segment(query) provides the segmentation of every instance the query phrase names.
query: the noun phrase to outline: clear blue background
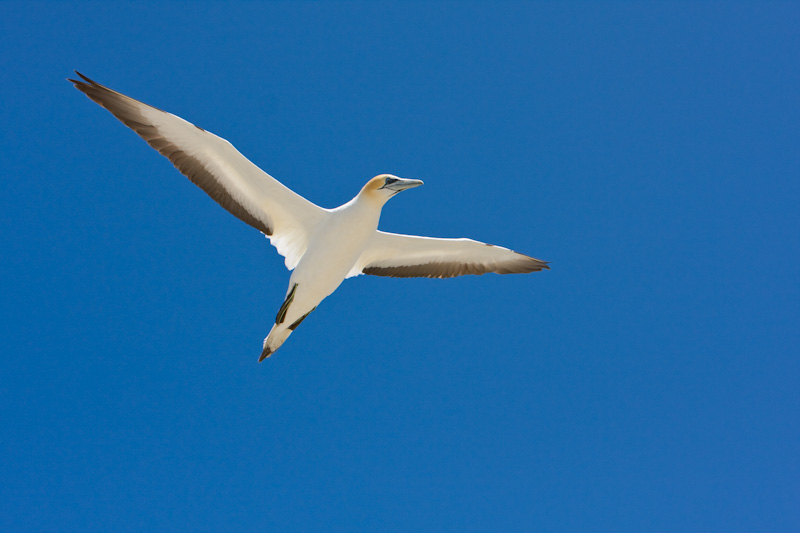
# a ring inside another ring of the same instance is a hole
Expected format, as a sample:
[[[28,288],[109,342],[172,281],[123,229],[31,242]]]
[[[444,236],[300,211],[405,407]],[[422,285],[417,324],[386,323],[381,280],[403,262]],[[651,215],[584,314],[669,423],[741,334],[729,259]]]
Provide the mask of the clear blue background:
[[[1,229],[0,522],[1,530],[146,531],[281,530],[800,531],[800,237],[800,8],[797,3],[294,3],[5,3],[0,4]],[[427,182],[389,202],[380,225],[390,231],[485,240],[552,261],[552,271],[532,275],[400,280],[364,276],[346,281],[267,363],[255,363],[289,279],[281,258],[259,233],[225,212],[140,139],[65,81],[73,69],[227,138],[257,164],[299,193],[328,208],[346,202],[374,174],[387,172]]]

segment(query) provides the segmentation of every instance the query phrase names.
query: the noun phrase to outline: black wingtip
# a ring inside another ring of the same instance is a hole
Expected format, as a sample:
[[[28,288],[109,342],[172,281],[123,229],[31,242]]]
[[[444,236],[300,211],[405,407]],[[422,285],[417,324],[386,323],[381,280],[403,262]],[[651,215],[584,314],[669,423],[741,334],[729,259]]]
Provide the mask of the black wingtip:
[[[96,82],[84,75],[80,72],[76,70],[74,70],[75,73],[86,82],[90,83],[91,84],[95,84]]]
[[[69,78],[67,80],[75,85],[77,88],[90,86],[95,87],[106,88],[88,77],[84,75],[80,72],[74,69],[75,74],[76,74],[81,78],[80,80]]]
[[[89,84],[94,84],[94,82],[87,77],[82,74],[78,71],[73,69],[73,71],[83,80],[72,79],[71,77],[66,79],[77,87],[81,86],[86,86],[88,81]]]

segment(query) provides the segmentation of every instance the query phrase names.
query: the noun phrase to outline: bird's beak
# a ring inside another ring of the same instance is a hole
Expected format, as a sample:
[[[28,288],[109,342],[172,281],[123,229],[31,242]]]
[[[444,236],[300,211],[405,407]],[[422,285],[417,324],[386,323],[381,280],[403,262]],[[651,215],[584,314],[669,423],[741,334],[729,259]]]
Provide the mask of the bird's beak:
[[[417,186],[423,185],[423,181],[414,179],[406,179],[400,178],[395,181],[380,188],[381,189],[385,188],[393,191],[397,193]]]

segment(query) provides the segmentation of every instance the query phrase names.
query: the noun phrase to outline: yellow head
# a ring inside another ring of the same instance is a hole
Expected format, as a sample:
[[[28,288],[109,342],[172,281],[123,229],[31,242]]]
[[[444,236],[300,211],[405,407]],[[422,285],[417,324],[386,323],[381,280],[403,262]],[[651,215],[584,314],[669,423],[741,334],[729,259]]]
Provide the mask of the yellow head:
[[[389,174],[381,174],[368,181],[362,189],[359,195],[372,201],[377,202],[382,205],[390,198],[396,194],[404,190],[422,185],[424,183],[420,180],[408,179],[399,178]]]

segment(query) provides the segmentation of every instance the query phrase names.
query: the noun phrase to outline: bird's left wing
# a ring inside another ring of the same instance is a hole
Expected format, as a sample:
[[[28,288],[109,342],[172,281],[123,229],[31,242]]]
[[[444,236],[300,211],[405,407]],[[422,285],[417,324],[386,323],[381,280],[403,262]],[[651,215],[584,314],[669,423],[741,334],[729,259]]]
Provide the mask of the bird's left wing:
[[[293,269],[306,250],[310,234],[325,216],[326,211],[286,187],[247,159],[227,141],[188,122],[177,116],[160,110],[105,87],[75,71],[83,80],[68,80],[91,99],[106,109],[172,162],[174,166],[224,208],[238,218],[266,234],[281,255],[285,256],[287,269]]]
[[[396,234],[377,231],[348,276],[349,277],[363,273],[377,276],[446,278],[469,274],[479,275],[490,272],[501,274],[534,272],[549,268],[547,262],[517,253],[509,249],[464,238],[458,239],[448,239]]]

